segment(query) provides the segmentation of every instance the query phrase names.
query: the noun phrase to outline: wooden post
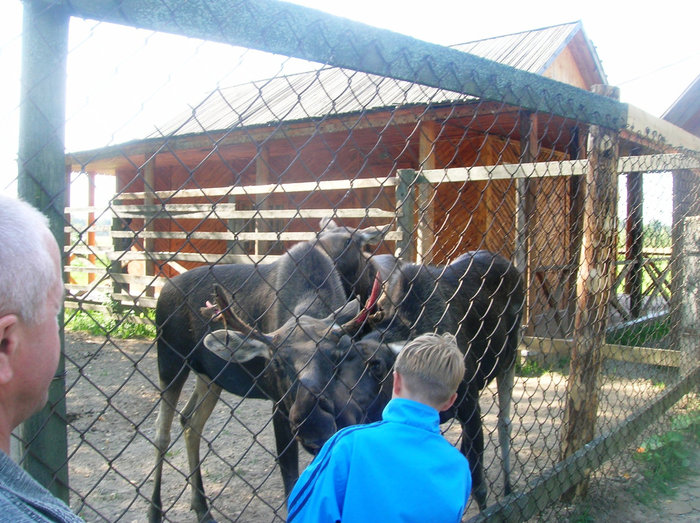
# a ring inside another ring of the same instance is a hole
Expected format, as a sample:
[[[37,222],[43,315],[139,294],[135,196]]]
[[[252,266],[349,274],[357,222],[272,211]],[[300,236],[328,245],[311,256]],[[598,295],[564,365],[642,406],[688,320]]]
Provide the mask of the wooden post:
[[[568,260],[569,271],[568,282],[567,315],[567,325],[563,331],[564,337],[569,337],[571,333],[576,311],[576,295],[578,272],[578,264],[582,240],[581,236],[583,217],[583,204],[585,197],[581,176],[571,176],[569,188],[570,207],[569,212],[569,237]],[[580,159],[585,148],[584,137],[579,127],[574,127],[572,131],[569,149],[569,155],[571,160]]]
[[[396,244],[396,248],[395,255],[405,261],[412,262],[415,258],[415,244],[413,241],[415,227],[414,214],[414,207],[413,188],[416,182],[418,175],[417,171],[410,169],[402,169],[397,172],[398,179],[398,183],[395,190],[397,223],[397,231],[401,231],[403,237]]]
[[[433,257],[433,248],[435,239],[434,204],[436,196],[436,190],[434,186],[428,183],[418,183],[416,201],[417,209],[416,250],[417,263],[429,264]],[[439,128],[435,121],[429,120],[421,123],[419,137],[419,160],[421,169],[434,169],[437,165],[435,146],[439,132]]]
[[[96,227],[94,210],[91,209],[88,214],[87,219],[88,230],[87,237],[87,243],[90,251],[88,255],[88,260],[94,268],[97,262],[97,258],[93,251],[96,246],[96,236],[95,229]],[[95,172],[88,172],[88,206],[91,208],[95,205]],[[95,272],[91,271],[88,274],[88,283],[93,283],[96,278]]]
[[[700,250],[697,245],[698,233],[698,217],[700,213],[700,171],[679,170],[673,172],[673,213],[672,218],[671,293],[670,322],[673,347],[678,347],[681,352],[681,364],[680,371],[683,376],[696,365],[698,360],[697,349],[697,341],[700,337],[693,338],[693,322],[697,323],[698,316],[691,316],[700,312],[697,302],[698,271],[697,257]]]
[[[147,154],[143,168],[144,184],[144,206],[147,208],[153,208],[156,200],[155,194],[156,188],[156,153],[151,154]],[[155,276],[156,273],[155,264],[150,256],[146,255],[144,265],[144,276]],[[155,214],[149,217],[148,212],[144,219],[144,231],[148,233],[154,233],[156,229],[155,226]],[[144,241],[144,249],[145,253],[155,253],[155,238],[147,236]],[[148,285],[145,289],[145,295],[153,297],[155,293],[153,286]]]
[[[516,232],[514,257],[516,267],[521,271],[526,282],[526,289],[533,288],[529,283],[532,279],[530,230],[529,223],[534,219],[535,199],[532,189],[532,181],[526,178],[516,180]],[[520,159],[521,163],[530,163],[536,161],[538,148],[537,127],[537,117],[531,113],[521,110],[520,115],[520,144],[521,150]],[[533,300],[529,289],[525,297],[526,301],[522,321],[527,327],[527,332],[531,334],[534,328],[530,320],[530,306]]]
[[[697,366],[700,359],[700,325],[698,321],[700,314],[700,216],[692,216],[684,219],[682,242],[681,246],[682,252],[681,258],[683,267],[680,290],[681,294],[680,305],[680,325],[678,338],[680,354],[680,371],[681,377],[688,376]]]
[[[588,153],[588,167],[583,182],[586,195],[584,204],[583,233],[577,287],[578,299],[574,325],[573,346],[562,430],[561,459],[565,459],[593,439],[597,415],[599,376],[602,361],[601,350],[604,343],[610,290],[615,274],[617,203],[617,181],[618,145],[619,137],[616,131],[598,126],[591,126],[589,130]],[[568,502],[585,494],[588,484],[588,478],[563,494],[563,499]],[[594,92],[619,99],[619,89],[609,86],[595,86]]]
[[[641,313],[642,298],[643,244],[643,173],[636,172],[627,174],[627,207],[626,230],[626,262],[632,264],[626,280],[626,291],[629,295],[630,305],[630,314],[633,319],[639,317]]]
[[[23,5],[22,62],[18,164],[18,195],[49,216],[51,229],[62,251],[65,242],[64,225],[65,196],[67,191],[64,150],[65,120],[66,64],[68,48],[69,13],[63,8],[43,2],[25,1]],[[61,310],[59,335],[62,349],[57,371],[49,389],[47,405],[18,428],[23,455],[22,465],[33,477],[58,497],[68,502],[69,496],[68,484],[64,346],[63,315]]]
[[[270,179],[269,158],[269,149],[267,144],[261,145],[255,162],[256,172],[256,185],[263,185],[271,183]],[[264,256],[271,253],[272,242],[266,241],[255,240],[254,254],[257,256]],[[255,232],[269,232],[272,228],[269,219],[263,218],[257,218],[255,221]],[[256,207],[258,211],[270,208],[269,199],[269,195],[261,194],[255,194]]]

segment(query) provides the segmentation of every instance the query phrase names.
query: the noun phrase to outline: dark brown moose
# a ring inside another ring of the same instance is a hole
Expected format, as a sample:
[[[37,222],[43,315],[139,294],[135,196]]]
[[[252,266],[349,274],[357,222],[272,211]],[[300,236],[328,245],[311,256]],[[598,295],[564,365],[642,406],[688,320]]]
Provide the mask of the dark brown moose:
[[[313,352],[318,342],[329,335],[329,329],[319,327],[349,322],[357,313],[360,307],[355,295],[368,299],[376,271],[368,262],[368,246],[381,240],[390,227],[347,228],[325,220],[317,240],[297,244],[273,263],[256,265],[219,265],[197,268],[171,279],[163,288],[156,305],[156,324],[158,329],[157,354],[161,398],[157,425],[154,485],[149,512],[149,522],[162,521],[161,484],[163,461],[170,444],[170,432],[179,396],[191,370],[196,374],[196,387],[180,415],[190,465],[191,505],[199,521],[213,521],[205,496],[199,464],[200,435],[223,389],[238,395],[253,398],[271,399],[278,404],[273,410],[273,423],[281,472],[285,489],[289,493],[298,476],[298,450],[294,432],[303,432],[303,423],[291,427],[289,418],[295,407],[295,397],[304,402],[319,395],[319,389],[307,383],[306,377],[320,360]],[[214,354],[203,347],[202,340],[210,332],[211,315],[200,310],[211,297],[215,284],[226,290],[231,312],[245,325],[252,325],[275,340],[269,347],[276,356],[271,364],[265,357],[253,357],[245,361],[232,360],[222,369]],[[344,414],[335,412],[336,407],[325,402],[325,398],[309,416],[308,425],[327,425],[335,432],[331,421],[348,415],[352,407],[342,404]],[[310,448],[322,443],[310,437],[305,444]],[[357,423],[365,419],[359,415],[351,421]]]
[[[362,352],[373,353],[372,349],[388,344],[396,354],[407,340],[426,332],[449,332],[455,334],[460,348],[465,355],[465,378],[458,390],[458,399],[449,411],[441,413],[441,422],[455,417],[462,426],[461,450],[469,460],[473,483],[472,494],[481,509],[486,507],[487,493],[483,460],[484,441],[479,399],[480,392],[496,377],[499,407],[497,421],[504,479],[504,491],[507,496],[511,491],[510,476],[510,410],[516,360],[524,301],[524,285],[520,272],[504,257],[483,250],[465,253],[447,266],[420,265],[398,262],[385,284],[385,293],[378,306],[383,313],[383,320],[373,326],[373,330],[356,343]]]
[[[440,415],[442,422],[455,417],[462,426],[461,451],[468,457],[473,478],[473,495],[482,510],[486,505],[487,493],[483,463],[484,440],[478,394],[492,379],[497,378],[499,405],[498,426],[506,495],[510,492],[510,408],[524,297],[523,281],[520,272],[504,257],[485,251],[475,251],[464,254],[449,265],[435,266],[404,263],[390,256],[378,256],[371,259],[385,280],[383,294],[378,304],[379,311],[371,316],[372,329],[358,340],[342,335],[343,329],[333,325],[333,318],[315,320],[313,330],[323,357],[312,361],[314,385],[307,388],[315,401],[298,401],[290,411],[292,427],[306,422],[305,433],[314,433],[314,440],[302,437],[308,450],[314,451],[339,428],[352,420],[370,422],[380,419],[381,412],[390,398],[392,366],[396,355],[407,341],[424,332],[450,332],[456,335],[458,343],[465,356],[466,371],[455,406]],[[210,336],[204,343],[221,356],[237,351],[265,353],[264,357],[276,359],[268,342],[260,342],[260,335],[223,329]],[[315,426],[319,411],[330,413],[335,410],[337,418]],[[337,410],[343,402],[349,407]]]

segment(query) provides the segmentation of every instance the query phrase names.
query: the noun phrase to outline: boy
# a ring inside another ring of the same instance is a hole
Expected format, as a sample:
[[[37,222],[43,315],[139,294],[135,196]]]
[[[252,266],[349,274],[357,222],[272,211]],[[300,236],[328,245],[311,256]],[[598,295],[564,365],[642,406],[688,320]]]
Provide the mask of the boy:
[[[387,522],[460,522],[472,487],[467,459],[441,435],[439,427],[439,412],[450,408],[456,399],[456,390],[464,375],[463,357],[452,335],[423,334],[407,344],[400,352],[394,366],[393,395],[383,412],[383,420],[373,424],[348,427],[335,434],[323,447],[316,458],[302,474],[289,497],[288,506],[288,523],[313,522],[340,522],[344,523],[378,521]]]

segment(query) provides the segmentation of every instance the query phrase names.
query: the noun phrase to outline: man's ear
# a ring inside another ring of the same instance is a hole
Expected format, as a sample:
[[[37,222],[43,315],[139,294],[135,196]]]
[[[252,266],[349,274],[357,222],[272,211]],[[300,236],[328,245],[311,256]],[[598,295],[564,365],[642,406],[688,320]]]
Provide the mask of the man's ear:
[[[13,314],[9,314],[4,316],[0,316],[0,385],[8,383],[12,378],[14,373],[11,362],[19,344],[18,329],[19,318]]]

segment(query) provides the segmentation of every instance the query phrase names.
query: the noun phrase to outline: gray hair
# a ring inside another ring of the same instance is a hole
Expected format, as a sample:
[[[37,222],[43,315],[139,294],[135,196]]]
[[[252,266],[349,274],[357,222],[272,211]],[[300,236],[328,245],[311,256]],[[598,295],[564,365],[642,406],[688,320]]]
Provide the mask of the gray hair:
[[[41,321],[45,302],[50,289],[62,282],[61,274],[56,269],[50,246],[53,241],[46,216],[24,201],[6,196],[0,194],[0,315],[15,314],[26,324],[33,325]]]

